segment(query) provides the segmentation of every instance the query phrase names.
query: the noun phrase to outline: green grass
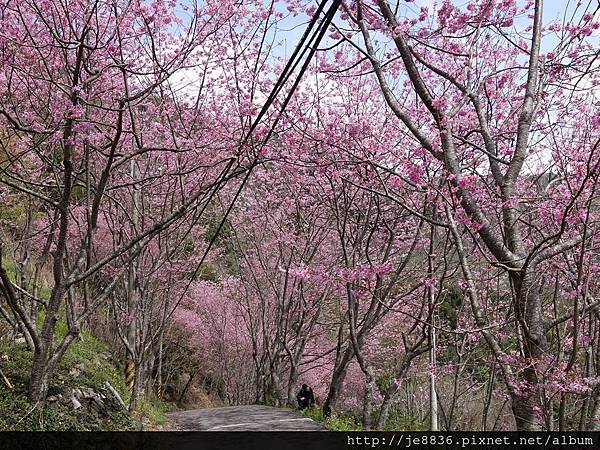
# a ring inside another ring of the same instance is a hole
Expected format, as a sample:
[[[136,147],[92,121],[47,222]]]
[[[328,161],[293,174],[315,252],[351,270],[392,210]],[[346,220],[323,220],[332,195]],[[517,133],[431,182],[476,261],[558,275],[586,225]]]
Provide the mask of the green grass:
[[[334,414],[327,418],[323,417],[321,408],[317,407],[311,407],[302,411],[303,415],[323,424],[332,431],[362,431],[363,427],[361,422],[357,417],[352,414]]]
[[[423,421],[417,417],[403,414],[400,410],[391,410],[385,424],[384,431],[397,431],[401,430],[420,431],[429,431],[429,423]],[[378,417],[375,413],[373,419],[374,423]]]
[[[73,342],[63,357],[50,385],[50,393],[59,392],[66,388],[85,387],[91,388],[105,395],[106,410],[98,413],[84,407],[74,410],[69,406],[56,402],[47,402],[45,408],[33,408],[27,399],[27,388],[29,383],[32,355],[25,345],[0,340],[0,352],[5,352],[9,358],[0,367],[14,388],[10,390],[4,381],[0,379],[0,430],[75,430],[79,431],[98,430],[135,430],[141,427],[140,423],[124,410],[104,385],[107,380],[119,393],[127,405],[130,394],[125,382],[121,362],[113,356],[105,345],[85,330],[80,337]],[[152,428],[166,424],[165,417],[168,407],[161,401],[140,399],[137,417],[141,419]],[[57,324],[57,342],[60,342],[67,332],[66,322],[60,321]],[[71,371],[75,366],[83,364],[84,370],[77,374]]]
[[[302,415],[311,419],[318,422],[324,423],[324,418],[322,413],[322,409],[316,406],[313,406],[300,411]]]
[[[321,408],[317,407],[312,407],[301,411],[303,415],[323,424],[333,431],[363,431],[364,429],[359,412],[350,412],[335,414],[327,418],[323,417]],[[415,417],[406,416],[399,410],[393,409],[390,412],[385,424],[384,431],[412,430],[415,431],[428,431],[429,427],[428,423],[424,423]],[[378,411],[374,411],[372,417],[372,423],[375,424],[378,418]]]
[[[124,402],[128,403],[130,396],[123,374],[122,362],[113,356],[105,345],[88,332],[83,331],[80,338],[78,338],[72,343],[60,362],[59,380],[69,386],[82,385],[103,390],[105,381],[109,382],[120,394]],[[66,322],[60,321],[57,324],[57,341],[61,342],[67,331]],[[86,370],[78,376],[70,375],[68,371],[79,364],[84,364]]]
[[[15,202],[14,204],[0,206],[0,221],[5,221],[9,223],[16,224],[22,224],[24,220],[24,211],[22,205]]]
[[[105,402],[106,412],[95,413],[84,407],[75,410],[71,407],[58,402],[47,402],[44,408],[38,407],[34,408],[27,400],[27,389],[29,382],[32,355],[25,345],[6,342],[0,343],[0,350],[8,354],[9,360],[2,364],[1,369],[14,387],[11,391],[4,381],[0,382],[0,430],[75,430],[79,431],[98,430],[127,430],[136,428],[135,422],[129,415],[104,388],[104,381],[111,383],[120,394],[126,397],[126,391],[124,381],[111,361],[103,359],[100,350],[106,352],[106,348],[91,336],[86,336],[82,342],[75,343],[66,353],[50,385],[50,392],[59,392],[68,387],[90,387],[106,396]],[[70,369],[82,362],[86,369],[78,376],[69,373]]]
[[[47,402],[43,410],[39,407],[33,409],[27,398],[27,389],[29,384],[32,355],[25,344],[0,341],[0,352],[4,352],[10,357],[0,367],[14,388],[10,390],[4,381],[0,379],[0,431],[15,430],[13,431],[48,430],[57,431],[136,430],[142,428],[159,428],[166,424],[165,413],[170,410],[169,405],[156,399],[149,400],[141,398],[138,402],[138,412],[132,417],[103,385],[107,380],[120,395],[127,405],[131,397],[123,375],[122,363],[112,355],[105,345],[88,332],[82,332],[82,339],[76,339],[66,352],[62,359],[50,385],[50,393],[61,392],[64,388],[87,387],[105,395],[106,410],[98,413],[84,407],[75,410],[71,407],[58,402]],[[66,323],[59,321],[57,325],[57,340],[60,341],[67,331]],[[77,374],[70,371],[81,363],[85,369]]]
[[[151,424],[152,428],[157,427],[164,427],[166,424],[166,418],[165,414],[175,409],[173,404],[166,403],[155,398],[141,398],[138,402],[137,412],[142,417],[146,418]]]
[[[71,343],[61,360],[50,384],[50,390],[59,392],[65,388],[86,387],[105,394],[106,415],[91,413],[84,408],[76,410],[56,402],[47,402],[45,408],[35,407],[28,402],[27,395],[32,363],[32,353],[27,349],[26,345],[0,340],[0,351],[8,354],[8,361],[0,363],[0,368],[14,388],[10,389],[4,381],[0,378],[0,431],[13,430],[17,431],[42,430],[60,431],[65,430],[90,431],[95,430],[132,430],[141,428],[138,418],[150,423],[150,427],[166,424],[165,413],[169,408],[165,403],[158,400],[139,400],[140,409],[135,419],[125,410],[103,385],[107,380],[120,395],[125,404],[129,404],[130,394],[123,375],[122,362],[112,354],[104,344],[87,331],[83,331],[80,337]],[[58,320],[56,327],[55,342],[60,343],[69,330],[64,320]],[[10,260],[4,260],[3,264],[10,278],[15,281],[15,264]],[[50,295],[50,289],[46,286],[41,286],[39,293],[40,297],[47,300]],[[77,374],[71,373],[71,369],[82,363],[85,369]],[[44,318],[44,311],[39,311],[36,323],[42,325]]]

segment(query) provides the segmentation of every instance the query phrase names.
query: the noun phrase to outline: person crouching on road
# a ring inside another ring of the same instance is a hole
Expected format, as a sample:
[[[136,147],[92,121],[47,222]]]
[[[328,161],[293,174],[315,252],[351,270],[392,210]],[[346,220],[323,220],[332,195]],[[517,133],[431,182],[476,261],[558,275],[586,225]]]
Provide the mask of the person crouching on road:
[[[315,404],[315,400],[313,390],[307,384],[303,384],[301,389],[298,393],[297,396],[298,405],[301,410],[308,408]]]

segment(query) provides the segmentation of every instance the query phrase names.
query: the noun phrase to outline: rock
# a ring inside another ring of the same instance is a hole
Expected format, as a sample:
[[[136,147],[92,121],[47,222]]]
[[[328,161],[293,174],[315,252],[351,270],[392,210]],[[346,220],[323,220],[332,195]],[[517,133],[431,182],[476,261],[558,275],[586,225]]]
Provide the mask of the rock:
[[[96,391],[92,388],[86,387],[78,387],[76,388],[67,388],[63,389],[62,394],[51,393],[58,399],[62,399],[61,403],[76,410],[83,408],[89,412],[104,412],[106,408],[104,401],[107,397],[101,393]]]
[[[104,401],[105,397],[103,394],[96,392],[93,388],[81,387],[83,388],[74,389],[73,394],[77,400],[81,403],[87,401],[100,407],[104,407]]]
[[[85,364],[81,363],[78,364],[77,364],[72,368],[70,369],[69,374],[72,376],[78,376],[82,373],[86,371],[86,369]]]
[[[72,397],[71,400],[72,405],[75,410],[79,409],[82,405],[75,397]]]
[[[79,391],[76,389],[72,389],[74,390],[69,390],[66,394],[66,396],[69,400],[72,406],[75,410],[79,409],[82,405],[80,401],[78,399],[75,393],[75,391]]]

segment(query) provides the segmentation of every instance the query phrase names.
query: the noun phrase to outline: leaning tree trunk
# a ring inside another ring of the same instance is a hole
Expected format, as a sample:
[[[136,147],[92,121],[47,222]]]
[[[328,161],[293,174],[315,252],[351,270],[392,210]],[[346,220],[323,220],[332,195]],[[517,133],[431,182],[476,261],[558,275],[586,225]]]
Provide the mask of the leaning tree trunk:
[[[385,392],[382,403],[380,407],[378,418],[376,425],[376,430],[381,431],[385,428],[385,425],[389,416],[390,410],[393,405],[400,388],[400,384],[392,383]],[[413,360],[424,352],[429,348],[416,346],[405,354],[395,374],[395,378],[402,380],[405,378],[411,365]]]
[[[590,431],[596,431],[594,432],[600,431],[600,387],[597,386],[594,390],[593,397],[593,405],[591,415],[588,423],[586,428]]]
[[[324,417],[329,417],[334,409],[347,373],[348,366],[353,355],[353,351],[350,345],[344,352],[340,360],[336,362],[329,387],[328,393],[322,409]]]

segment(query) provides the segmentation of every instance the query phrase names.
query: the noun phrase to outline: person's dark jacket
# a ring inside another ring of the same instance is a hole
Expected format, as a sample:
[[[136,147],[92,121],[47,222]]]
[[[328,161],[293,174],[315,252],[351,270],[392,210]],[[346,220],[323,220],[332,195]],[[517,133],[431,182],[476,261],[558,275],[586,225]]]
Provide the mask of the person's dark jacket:
[[[307,408],[315,404],[315,400],[313,391],[310,387],[306,389],[302,389],[298,392],[297,397],[298,404],[301,409]]]

